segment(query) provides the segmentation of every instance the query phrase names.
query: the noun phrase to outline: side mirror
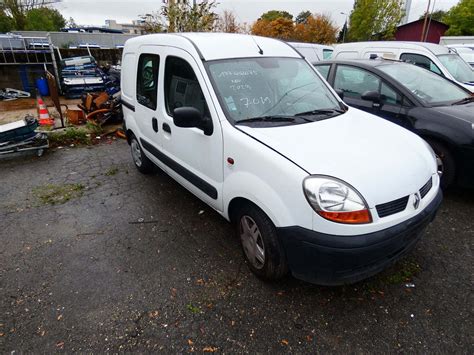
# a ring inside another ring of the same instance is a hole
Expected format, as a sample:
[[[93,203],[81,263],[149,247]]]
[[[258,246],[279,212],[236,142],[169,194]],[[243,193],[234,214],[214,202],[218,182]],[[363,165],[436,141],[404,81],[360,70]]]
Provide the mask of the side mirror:
[[[380,104],[385,99],[385,95],[382,95],[380,94],[376,91],[368,91],[364,93],[363,93],[361,97],[364,100],[371,101],[374,103]]]
[[[200,112],[200,111],[193,107],[180,107],[173,110],[173,122],[175,126],[183,128],[190,128],[195,127],[203,130],[205,135],[212,135],[213,131],[213,126],[211,118],[203,117]]]
[[[337,94],[340,98],[342,101],[344,98],[344,91],[341,89],[337,89],[335,90]]]

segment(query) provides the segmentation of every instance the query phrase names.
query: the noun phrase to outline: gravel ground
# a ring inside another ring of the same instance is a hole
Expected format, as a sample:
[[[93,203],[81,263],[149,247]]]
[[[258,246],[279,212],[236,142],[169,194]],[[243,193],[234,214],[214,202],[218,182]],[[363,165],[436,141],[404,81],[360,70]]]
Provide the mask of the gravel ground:
[[[447,193],[438,216],[412,254],[394,266],[375,277],[351,286],[333,288],[310,285],[289,277],[277,283],[263,283],[250,273],[243,259],[237,238],[227,222],[163,173],[147,176],[140,175],[133,166],[126,143],[121,141],[85,148],[63,149],[49,152],[41,158],[30,155],[0,159],[0,352],[112,351],[223,352],[362,352],[473,353],[473,281],[474,193],[469,191],[452,191]]]

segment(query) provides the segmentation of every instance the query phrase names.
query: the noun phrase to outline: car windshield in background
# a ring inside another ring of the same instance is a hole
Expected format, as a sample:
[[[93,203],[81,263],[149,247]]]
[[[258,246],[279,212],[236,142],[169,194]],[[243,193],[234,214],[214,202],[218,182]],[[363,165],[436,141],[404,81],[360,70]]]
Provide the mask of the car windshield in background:
[[[455,84],[444,78],[427,70],[411,64],[390,64],[386,65],[381,65],[376,68],[384,72],[402,84],[423,102],[428,105],[435,105],[458,101],[470,96],[466,91]]]
[[[305,122],[311,121],[310,116],[321,116],[332,117],[341,113],[341,106],[336,98],[306,61],[295,58],[268,58],[251,58],[213,61],[208,64],[209,71],[215,85],[216,92],[227,111],[230,119],[235,123],[251,120],[271,121],[277,118],[295,118],[285,120],[285,122],[299,122],[303,120],[302,116],[308,116]]]
[[[471,68],[459,55],[455,54],[446,54],[444,55],[438,55],[438,57],[441,62],[447,69],[450,73],[457,81],[465,83],[474,83],[474,72]]]

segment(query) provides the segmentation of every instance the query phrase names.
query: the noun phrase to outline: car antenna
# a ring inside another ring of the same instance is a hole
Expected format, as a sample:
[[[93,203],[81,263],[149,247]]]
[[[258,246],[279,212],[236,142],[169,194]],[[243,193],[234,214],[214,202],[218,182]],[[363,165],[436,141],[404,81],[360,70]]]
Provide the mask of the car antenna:
[[[258,44],[254,37],[255,36],[251,36],[251,37],[255,44],[258,48],[259,50],[259,54],[261,55],[265,54],[264,53],[262,49]]]

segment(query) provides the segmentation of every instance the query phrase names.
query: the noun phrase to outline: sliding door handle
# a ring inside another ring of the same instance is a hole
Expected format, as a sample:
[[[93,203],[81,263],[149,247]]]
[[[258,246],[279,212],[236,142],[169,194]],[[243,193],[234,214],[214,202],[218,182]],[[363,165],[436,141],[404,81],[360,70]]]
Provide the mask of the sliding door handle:
[[[153,117],[152,120],[152,127],[155,132],[158,132],[158,122],[157,118]]]

